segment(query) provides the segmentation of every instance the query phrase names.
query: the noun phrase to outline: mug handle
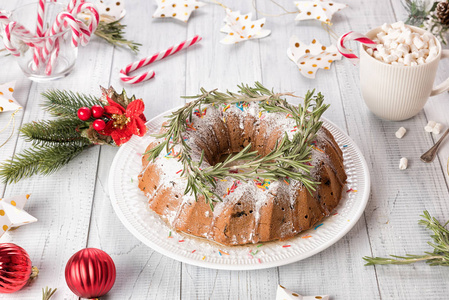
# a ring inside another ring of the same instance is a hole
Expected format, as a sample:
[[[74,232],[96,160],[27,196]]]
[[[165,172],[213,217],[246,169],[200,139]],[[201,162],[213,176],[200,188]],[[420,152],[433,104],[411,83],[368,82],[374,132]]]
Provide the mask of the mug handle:
[[[449,78],[443,82],[433,89],[430,95],[430,96],[434,96],[449,90]],[[449,50],[442,50],[441,59],[448,58],[449,58]]]

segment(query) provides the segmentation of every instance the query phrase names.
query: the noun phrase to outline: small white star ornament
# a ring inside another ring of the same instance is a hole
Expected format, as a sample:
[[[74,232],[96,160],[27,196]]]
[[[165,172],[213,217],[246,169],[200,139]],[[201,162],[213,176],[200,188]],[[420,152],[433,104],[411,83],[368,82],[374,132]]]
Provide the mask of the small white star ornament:
[[[254,21],[251,20],[253,14],[251,13],[242,16],[238,10],[234,12],[229,9],[226,9],[226,16],[224,20],[226,24],[221,28],[221,32],[227,33],[227,36],[219,42],[226,44],[234,44],[243,41],[256,38],[263,38],[270,35],[271,31],[263,28],[265,24],[265,18]]]
[[[306,20],[317,20],[325,23],[330,24],[333,15],[340,10],[345,8],[348,6],[345,4],[323,0],[315,0],[311,1],[296,1],[294,2],[300,13],[296,16],[295,20],[299,21]]]
[[[112,0],[105,2],[101,0],[94,3],[100,16],[100,22],[110,23],[116,21],[121,20],[125,16],[126,12],[123,0],[120,1]],[[89,21],[93,15],[81,12],[77,16],[78,19],[84,19],[85,21]]]
[[[306,44],[299,40],[296,36],[292,36],[289,43],[289,47],[287,50],[287,55],[292,61],[296,63],[302,75],[310,79],[314,79],[319,68],[322,69],[329,70],[332,62],[336,60],[341,60],[342,56],[334,45],[326,47],[321,44],[315,39],[310,44]]]
[[[15,81],[7,83],[0,85],[0,112],[11,111],[15,111],[22,108],[20,104],[14,99],[13,94],[15,86]]]
[[[8,230],[13,227],[18,227],[27,224],[32,223],[37,221],[37,219],[26,212],[23,209],[30,195],[25,195],[17,196],[9,198],[0,199],[0,237]]]
[[[199,1],[193,0],[156,0],[158,7],[154,14],[153,13],[153,18],[162,18],[169,17],[177,19],[186,23],[190,17],[191,13],[195,10],[205,5],[205,3]]]
[[[327,295],[304,296],[303,296],[291,291],[280,285],[278,285],[277,293],[276,296],[276,300],[329,300],[329,296]]]

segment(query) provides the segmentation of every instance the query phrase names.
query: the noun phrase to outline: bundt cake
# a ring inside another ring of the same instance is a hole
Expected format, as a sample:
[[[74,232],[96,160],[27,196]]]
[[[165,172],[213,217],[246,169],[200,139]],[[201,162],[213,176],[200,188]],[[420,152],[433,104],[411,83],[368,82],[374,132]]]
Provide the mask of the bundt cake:
[[[288,178],[272,181],[257,178],[245,182],[229,178],[218,180],[215,191],[223,200],[214,203],[213,210],[201,194],[197,199],[192,195],[184,193],[187,184],[185,176],[181,176],[183,165],[179,160],[177,147],[168,152],[164,150],[156,159],[150,162],[147,154],[142,157],[143,170],[139,176],[139,187],[148,198],[149,208],[158,214],[176,230],[226,245],[238,245],[288,239],[312,227],[330,214],[340,201],[347,176],[344,170],[342,152],[329,131],[322,127],[310,143],[312,147],[310,163],[313,167],[310,174],[318,183],[315,191],[309,192],[302,183]],[[241,151],[248,144],[262,156],[267,155],[286,132],[290,138],[297,129],[294,120],[282,113],[263,111],[256,102],[243,102],[235,104],[205,105],[195,111],[187,130],[183,134],[184,141],[191,149],[191,158],[198,162],[204,150],[203,168],[214,165],[223,160],[223,156]],[[158,139],[148,145],[147,152],[162,142]],[[168,130],[163,126],[161,132]]]

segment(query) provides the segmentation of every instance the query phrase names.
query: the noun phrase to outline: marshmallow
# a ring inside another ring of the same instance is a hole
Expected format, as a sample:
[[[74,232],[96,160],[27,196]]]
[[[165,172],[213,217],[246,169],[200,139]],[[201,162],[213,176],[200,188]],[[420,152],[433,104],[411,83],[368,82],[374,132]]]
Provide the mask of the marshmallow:
[[[367,48],[366,50],[368,54],[372,56],[373,55],[373,51],[375,51],[371,48]]]
[[[399,167],[400,170],[404,170],[407,169],[408,165],[408,159],[404,157],[403,156],[400,160]]]
[[[435,128],[436,122],[434,121],[430,121],[432,120],[428,121],[428,124],[424,127],[425,131],[430,133],[431,131],[432,133],[434,126]]]
[[[436,123],[436,124],[433,128],[432,133],[437,135],[441,133],[440,132],[443,130],[443,125],[440,123]]]
[[[431,33],[427,32],[422,34],[412,31],[411,27],[400,21],[389,25],[384,23],[381,27],[381,31],[377,33],[374,41],[379,44],[377,46],[377,51],[370,51],[368,47],[367,50],[368,54],[379,60],[396,66],[400,65],[413,66],[424,64],[438,57],[439,51],[435,38]]]
[[[404,127],[400,127],[396,133],[395,132],[395,136],[399,139],[401,139],[405,134],[406,133],[406,129]]]

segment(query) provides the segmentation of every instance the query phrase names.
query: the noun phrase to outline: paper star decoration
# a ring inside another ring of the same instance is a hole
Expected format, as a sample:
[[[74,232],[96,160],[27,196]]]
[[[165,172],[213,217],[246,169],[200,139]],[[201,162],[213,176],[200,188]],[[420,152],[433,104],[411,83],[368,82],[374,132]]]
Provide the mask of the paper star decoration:
[[[252,13],[241,15],[239,11],[233,12],[229,9],[226,9],[226,16],[224,20],[227,23],[221,28],[221,32],[227,33],[227,36],[219,42],[226,44],[232,44],[236,43],[250,39],[257,38],[263,38],[271,34],[270,30],[263,29],[265,22],[265,18],[254,21],[251,20],[252,16]]]
[[[290,38],[289,47],[287,50],[287,54],[290,59],[296,63],[302,75],[311,79],[315,78],[316,73],[320,68],[326,70],[330,69],[331,63],[336,60],[341,60],[342,56],[334,45],[327,47],[322,45],[315,39],[308,45],[300,41],[295,35]]]
[[[187,22],[192,12],[193,11],[207,4],[194,0],[156,0],[158,7],[154,14],[153,13],[153,18],[162,18],[169,17],[177,19],[182,21]]]
[[[276,300],[318,300],[316,299],[325,300],[329,300],[329,296],[327,295],[304,296],[303,296],[289,290],[285,289],[282,285],[278,285],[277,293],[276,296]]]
[[[299,21],[304,20],[314,19],[329,24],[334,13],[342,9],[347,7],[347,5],[330,1],[320,0],[316,0],[312,1],[298,1],[294,2],[300,13],[296,16],[295,20]]]
[[[26,194],[28,195],[23,195],[5,199],[0,199],[0,237],[7,231],[11,228],[20,226],[26,224],[32,223],[37,221],[37,219],[25,212],[23,208],[27,201],[30,195]]]
[[[0,112],[9,111],[14,111],[22,108],[18,102],[14,99],[13,94],[15,85],[15,81],[11,82],[0,85]]]

